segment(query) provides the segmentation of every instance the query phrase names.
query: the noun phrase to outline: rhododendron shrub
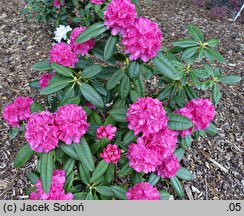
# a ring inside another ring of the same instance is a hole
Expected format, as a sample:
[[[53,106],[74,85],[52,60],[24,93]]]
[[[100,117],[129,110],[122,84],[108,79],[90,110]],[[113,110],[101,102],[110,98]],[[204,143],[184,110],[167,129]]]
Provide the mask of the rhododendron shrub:
[[[113,0],[109,1],[91,1],[89,6],[94,8],[95,17],[99,18],[85,24],[81,23],[70,30],[70,34],[66,34],[66,40],[52,45],[49,58],[33,65],[34,69],[42,71],[43,75],[30,83],[30,87],[39,91],[48,101],[42,105],[29,98],[17,99],[3,110],[4,119],[11,128],[12,137],[20,130],[27,143],[21,149],[14,162],[15,167],[21,167],[35,154],[39,164],[27,175],[34,187],[30,199],[113,199],[150,200],[169,199],[169,192],[161,189],[172,187],[176,198],[183,199],[185,194],[180,179],[187,181],[192,179],[192,172],[183,167],[181,161],[184,157],[185,150],[190,153],[191,145],[196,145],[197,138],[217,134],[216,128],[213,123],[216,109],[221,97],[219,84],[232,84],[241,79],[234,75],[225,76],[217,66],[225,60],[216,48],[219,40],[212,38],[205,38],[203,32],[196,26],[191,23],[188,27],[189,38],[175,41],[172,48],[163,47],[164,43],[162,36],[168,34],[166,29],[160,30],[158,24],[140,16],[131,0]],[[158,80],[156,88],[148,93],[144,83],[154,75]],[[197,96],[208,90],[210,96],[203,98]],[[70,4],[67,0],[65,6],[60,5],[60,10]],[[102,7],[105,15],[100,16]]]

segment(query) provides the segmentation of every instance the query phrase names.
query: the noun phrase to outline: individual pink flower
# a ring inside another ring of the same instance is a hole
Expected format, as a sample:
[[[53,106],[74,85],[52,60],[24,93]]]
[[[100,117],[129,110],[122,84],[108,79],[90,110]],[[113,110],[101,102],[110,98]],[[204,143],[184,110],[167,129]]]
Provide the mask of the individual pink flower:
[[[166,117],[166,113],[163,107],[161,102],[157,99],[149,98],[151,97],[148,97],[144,98],[139,98],[135,103],[131,104],[126,114],[128,123],[128,127],[130,130],[134,130],[134,134],[137,135],[140,133],[143,133],[143,136],[149,136],[149,134],[158,132],[167,126],[168,118]]]
[[[91,0],[91,3],[98,5],[99,5],[103,4],[105,0]]]
[[[66,0],[63,0],[63,3],[61,3],[61,0],[54,0],[54,4],[53,2],[54,7],[59,8],[61,7],[59,6],[64,6],[66,2]]]
[[[186,104],[185,107],[184,107],[174,112],[189,118],[192,122],[195,128],[190,128],[186,130],[180,131],[179,132],[182,138],[186,136],[187,135],[191,135],[193,129],[197,131],[198,130],[202,130],[206,129],[209,125],[209,124],[214,118],[215,113],[215,109],[211,101],[207,99],[204,99],[201,98],[197,99],[193,99]]]
[[[87,28],[85,27],[76,27],[72,32],[70,38],[70,45],[73,52],[78,55],[81,54],[83,56],[87,54],[88,54],[89,50],[90,50],[94,47],[95,43],[95,39],[91,39],[85,42],[77,44],[75,41],[81,32],[82,32]]]
[[[128,200],[160,200],[160,194],[158,190],[152,186],[147,182],[142,182],[137,184],[131,188],[126,192],[126,196]]]
[[[65,182],[65,177],[66,175],[64,170],[54,170],[53,172],[52,181],[50,189],[50,191],[46,194],[43,190],[40,179],[38,179],[38,181],[36,184],[36,192],[32,192],[30,195],[30,199],[33,200],[71,200],[73,199],[73,195],[74,194],[70,193],[65,194],[64,186]]]
[[[48,73],[46,74],[41,75],[39,82],[39,84],[41,88],[42,89],[48,86],[49,81],[50,81],[53,76],[53,74]]]
[[[121,150],[116,146],[118,145],[112,144],[108,144],[106,148],[105,147],[103,151],[100,155],[105,161],[107,163],[111,163],[115,164],[119,161],[121,153]]]
[[[85,105],[86,106],[90,109],[92,110],[96,109],[96,106],[90,103],[91,102],[86,102]]]
[[[157,174],[163,178],[170,178],[175,176],[177,172],[180,168],[180,164],[178,159],[172,154],[172,155],[164,160],[163,161],[161,165],[157,167]]]
[[[80,142],[80,138],[87,132],[89,125],[87,122],[87,118],[86,113],[80,106],[73,104],[68,104],[61,107],[59,107],[55,115],[55,123],[59,129],[58,134],[58,138],[64,142],[69,145],[73,142],[75,143],[79,143]]]
[[[78,58],[77,56],[72,50],[70,46],[63,42],[61,42],[56,44],[51,48],[50,55],[50,61],[51,63],[54,62],[63,66],[68,67],[74,68],[76,63],[80,60]]]
[[[31,115],[26,126],[26,128],[25,137],[29,144],[32,150],[41,153],[45,152],[46,153],[56,148],[58,144],[58,136],[57,138],[58,131],[58,127],[55,125],[54,120],[54,114],[51,113],[47,111],[42,111],[44,112],[30,114]]]
[[[150,59],[156,56],[158,52],[161,48],[162,38],[162,34],[159,28],[157,23],[153,22],[152,22],[146,18],[142,17],[140,17],[135,23],[127,28],[122,43],[125,47],[126,49],[125,53],[130,54],[130,60],[135,60],[139,59],[139,58],[145,62],[146,62]]]
[[[9,126],[14,127],[20,127],[20,122],[23,121],[28,121],[29,118],[31,114],[30,107],[34,100],[29,97],[20,97],[20,96],[16,98],[13,103],[6,106],[3,111],[3,117]]]
[[[106,138],[111,141],[115,135],[117,130],[117,128],[112,126],[110,123],[109,125],[105,126],[101,126],[97,129],[96,134],[97,138],[99,139]]]
[[[111,32],[113,36],[119,33],[123,35],[127,28],[133,25],[135,21],[137,16],[136,9],[135,5],[130,1],[132,0],[112,0],[107,6],[106,10],[104,13],[105,23],[104,23],[107,27],[108,28],[112,30]]]

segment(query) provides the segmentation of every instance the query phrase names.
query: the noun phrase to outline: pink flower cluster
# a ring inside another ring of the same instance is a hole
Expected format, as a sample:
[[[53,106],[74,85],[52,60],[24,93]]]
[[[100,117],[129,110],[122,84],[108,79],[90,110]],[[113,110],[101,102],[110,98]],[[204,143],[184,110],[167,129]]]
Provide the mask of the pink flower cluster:
[[[111,141],[115,135],[115,134],[117,130],[117,128],[112,126],[110,123],[109,125],[105,126],[101,126],[97,129],[96,134],[97,138],[99,139],[106,138]]]
[[[137,184],[131,188],[126,192],[126,196],[128,200],[160,200],[160,195],[159,191],[148,183],[146,182],[142,182]]]
[[[167,128],[168,119],[161,103],[158,99],[148,98],[140,98],[133,104],[129,108],[127,112],[127,117],[128,125],[129,129],[134,130],[134,134],[137,135],[141,133],[141,137],[137,138],[137,142],[129,145],[128,148],[127,157],[129,161],[130,166],[138,172],[144,172],[146,173],[158,171],[159,168],[170,161],[174,158],[173,154],[176,147],[177,139],[177,133]],[[177,161],[177,165],[169,167],[169,170],[165,169],[166,173],[161,167],[162,172],[158,172],[160,176],[168,178],[175,175],[179,168],[179,161]]]
[[[33,102],[33,100],[29,97],[17,97],[12,104],[7,105],[4,109],[3,112],[3,117],[9,126],[14,127],[20,127],[20,122],[23,121],[28,121],[29,118],[31,114],[30,107]]]
[[[81,137],[87,132],[89,125],[87,122],[87,117],[85,112],[80,106],[69,104],[62,107],[59,107],[57,112],[53,114],[47,111],[32,114],[26,126],[26,130],[25,137],[28,142],[29,142],[31,149],[37,152],[48,152],[56,148],[58,144],[59,140],[61,140],[67,144],[75,143],[79,143]]]
[[[89,50],[90,50],[94,47],[95,43],[95,39],[91,39],[83,43],[76,44],[75,41],[81,32],[82,32],[87,28],[85,27],[78,27],[74,29],[73,30],[70,37],[70,45],[73,52],[78,55],[81,54],[83,56],[87,54],[88,54]]]
[[[50,191],[46,194],[43,190],[40,179],[38,179],[38,181],[36,184],[37,191],[30,194],[30,199],[33,200],[71,200],[73,199],[73,195],[74,194],[70,193],[65,194],[64,185],[65,181],[65,177],[66,175],[64,170],[54,170],[53,173],[51,186]]]
[[[59,6],[64,6],[66,4],[66,0],[63,1],[63,3],[61,3],[61,0],[54,0],[54,4],[53,2],[54,7],[59,8],[61,7]]]
[[[195,130],[202,130],[206,129],[209,125],[209,124],[214,118],[215,113],[215,109],[211,101],[207,99],[203,99],[201,98],[199,99],[193,99],[186,104],[185,107],[175,111],[175,112],[188,118],[193,122],[193,128],[187,129],[188,130],[179,131],[180,134],[182,138],[186,136],[187,135],[191,135],[194,129]]]
[[[129,0],[112,0],[110,4],[109,3],[106,10],[104,13],[105,20],[105,24],[111,31],[113,36],[119,33],[123,36],[122,44],[125,46],[127,54],[130,54],[130,59],[133,60],[142,59],[145,63],[151,58],[156,56],[161,47],[162,39],[162,34],[159,28],[157,23],[151,21],[145,17],[141,17],[137,18],[137,14],[135,5]]]
[[[107,163],[111,163],[115,164],[119,161],[121,153],[121,150],[116,146],[118,145],[112,144],[108,144],[106,148],[105,147],[103,151],[100,155],[105,161]]]
[[[39,84],[41,88],[42,89],[48,86],[49,81],[50,81],[53,76],[53,74],[47,73],[48,74],[44,74],[40,77]]]
[[[91,0],[91,3],[99,5],[103,4],[105,0]]]

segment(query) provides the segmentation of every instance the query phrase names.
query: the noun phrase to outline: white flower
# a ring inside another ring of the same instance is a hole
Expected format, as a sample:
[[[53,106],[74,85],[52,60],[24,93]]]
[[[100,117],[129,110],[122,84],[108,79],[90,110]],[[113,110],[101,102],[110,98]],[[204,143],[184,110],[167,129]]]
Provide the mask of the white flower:
[[[58,43],[62,41],[62,39],[65,40],[67,40],[67,38],[66,34],[70,31],[72,31],[72,29],[69,25],[67,26],[63,25],[59,25],[54,32],[55,36],[53,39],[57,42],[58,42]]]

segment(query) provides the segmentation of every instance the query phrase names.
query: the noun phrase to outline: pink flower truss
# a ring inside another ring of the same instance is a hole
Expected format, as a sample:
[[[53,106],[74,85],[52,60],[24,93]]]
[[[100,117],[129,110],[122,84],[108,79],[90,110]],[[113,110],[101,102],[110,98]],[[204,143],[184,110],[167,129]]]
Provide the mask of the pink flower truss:
[[[84,31],[87,28],[85,27],[78,27],[74,29],[73,30],[70,37],[70,45],[72,49],[73,52],[78,55],[81,54],[83,56],[87,54],[88,54],[89,50],[90,50],[94,47],[95,43],[95,39],[91,39],[85,42],[77,44],[78,43],[75,43],[76,38],[78,37],[80,33]]]
[[[53,173],[51,186],[50,191],[46,194],[43,190],[40,179],[38,179],[38,181],[36,184],[37,191],[30,194],[30,199],[33,200],[71,200],[73,199],[73,195],[74,194],[70,193],[65,194],[64,186],[65,180],[65,171],[63,170],[54,170]]]
[[[55,44],[52,48],[50,52],[50,61],[51,63],[54,62],[63,66],[68,67],[74,68],[76,63],[79,61],[77,56],[72,50],[70,46],[63,42],[62,42]]]
[[[48,74],[43,74],[40,79],[39,82],[39,84],[41,88],[42,89],[48,86],[49,81],[50,81],[53,76],[53,74],[46,73]]]
[[[96,134],[97,138],[99,139],[106,138],[111,141],[115,135],[115,134],[117,130],[117,128],[112,126],[111,124],[110,124],[106,126],[102,126],[97,129]]]
[[[162,41],[162,34],[159,28],[157,23],[153,22],[152,22],[146,18],[142,17],[141,17],[134,23],[135,24],[128,27],[124,35],[124,38],[122,42],[126,49],[126,53],[131,55],[130,56],[130,60],[136,60],[140,58],[145,62],[146,62],[150,59],[156,56],[158,51],[160,50]]]
[[[131,188],[126,192],[126,196],[128,200],[160,200],[160,195],[159,191],[148,183],[146,182],[142,182],[137,184]]]
[[[3,111],[3,117],[9,126],[14,127],[20,127],[20,124],[18,124],[22,121],[27,121],[29,118],[31,114],[30,109],[31,104],[33,103],[33,99],[32,99],[29,97],[20,97],[20,96],[16,98],[13,103],[6,106]]]
[[[103,4],[105,0],[91,0],[91,3],[99,5]]]
[[[54,4],[53,2],[54,7],[59,8],[61,7],[59,6],[64,6],[66,2],[66,0],[64,0],[63,4],[61,4],[61,0],[54,0]]]
[[[157,174],[163,178],[170,178],[175,176],[177,172],[180,168],[180,164],[177,158],[172,154],[171,156],[164,160],[163,161],[161,165],[157,167]]]
[[[58,134],[58,138],[64,142],[69,145],[73,142],[75,143],[79,143],[80,142],[80,138],[87,132],[89,125],[87,122],[87,118],[86,113],[80,106],[72,104],[69,104],[58,108],[58,110],[55,116],[55,122],[57,126],[59,129]]]
[[[202,98],[198,99],[193,99],[186,104],[185,107],[175,111],[175,112],[184,116],[192,120],[194,126],[194,130],[202,130],[206,129],[209,125],[209,124],[214,118],[215,113],[215,109],[211,101],[207,99],[203,99]],[[191,134],[193,129],[191,128],[189,129],[184,131],[180,131],[181,137],[184,137],[185,135],[189,135]]]
[[[137,135],[140,133],[143,133],[143,136],[147,136],[152,133],[156,133],[158,132],[167,126],[168,118],[166,117],[166,113],[163,107],[161,102],[157,99],[153,99],[153,98],[148,97],[146,98],[139,98],[136,102],[131,105],[130,106],[126,114],[128,123],[128,127],[130,130],[134,130],[134,134]]]
[[[110,163],[110,162],[114,164],[116,164],[120,158],[121,152],[121,150],[116,146],[118,145],[112,144],[108,144],[106,148],[105,147],[103,151],[100,155],[105,161],[106,163]]]
[[[31,115],[26,126],[26,130],[25,137],[28,142],[30,145],[31,149],[35,151],[40,153],[44,152],[46,153],[56,148],[58,144],[58,136],[57,138],[58,128],[54,123],[54,114],[51,113],[47,111],[42,111],[44,112],[30,114]]]
[[[123,35],[126,30],[129,26],[134,25],[137,16],[136,9],[135,5],[130,1],[132,0],[112,0],[108,5],[105,12],[104,11],[105,24],[107,28],[112,29],[112,35],[115,35],[119,33]]]

